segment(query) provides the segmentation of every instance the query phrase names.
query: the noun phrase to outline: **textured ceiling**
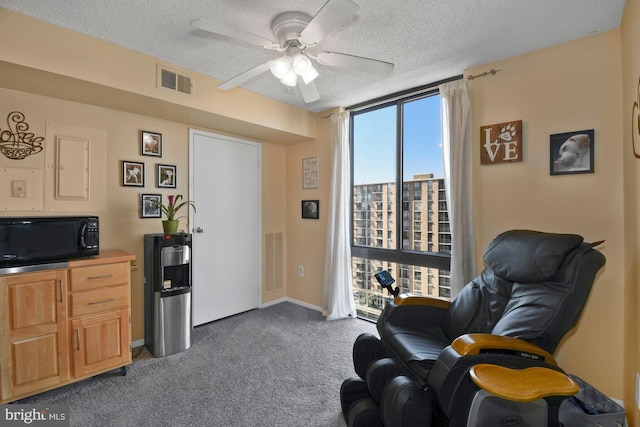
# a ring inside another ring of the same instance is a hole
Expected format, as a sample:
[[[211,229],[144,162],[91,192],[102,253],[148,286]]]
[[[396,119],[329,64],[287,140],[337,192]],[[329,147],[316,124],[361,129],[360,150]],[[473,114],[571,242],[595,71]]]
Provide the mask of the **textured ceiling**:
[[[354,0],[360,7],[354,16],[327,36],[313,51],[331,51],[383,60],[396,64],[392,74],[385,78],[335,67],[317,65],[320,75],[316,82],[321,100],[305,105],[297,88],[288,88],[267,72],[241,85],[246,89],[315,112],[339,106],[347,106],[461,74],[465,69],[619,27],[625,0]],[[194,29],[188,23],[197,18],[205,18],[273,40],[270,24],[275,16],[286,11],[301,11],[313,16],[322,8],[326,0],[99,0],[0,0],[1,7],[117,44],[223,81],[276,57],[281,54],[239,41]]]

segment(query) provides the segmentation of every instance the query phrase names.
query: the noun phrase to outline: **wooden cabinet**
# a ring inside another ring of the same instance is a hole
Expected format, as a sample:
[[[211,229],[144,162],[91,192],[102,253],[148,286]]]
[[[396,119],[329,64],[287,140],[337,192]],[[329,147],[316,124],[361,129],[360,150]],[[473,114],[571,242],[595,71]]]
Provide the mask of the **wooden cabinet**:
[[[114,369],[125,367],[131,363],[130,302],[130,264],[134,256],[122,251],[104,251],[97,257],[70,261],[67,268],[29,273],[10,274],[0,277],[0,403],[5,403]]]
[[[2,323],[0,327],[0,374],[1,386],[0,397],[3,401],[14,396],[23,395],[59,385],[69,381],[69,353],[66,309],[67,305],[67,270],[54,270],[43,272],[0,277],[0,286],[2,290],[0,305],[0,312]]]
[[[82,266],[70,266],[70,306],[72,354],[72,372],[75,377],[92,375],[113,368],[125,366],[131,363],[130,312],[130,268],[128,261]]]
[[[130,339],[129,334],[129,309],[125,308],[120,310],[112,311],[99,315],[82,317],[71,321],[71,326],[73,345],[72,357],[73,373],[74,377],[80,377],[90,375],[117,367],[121,367],[131,363]]]

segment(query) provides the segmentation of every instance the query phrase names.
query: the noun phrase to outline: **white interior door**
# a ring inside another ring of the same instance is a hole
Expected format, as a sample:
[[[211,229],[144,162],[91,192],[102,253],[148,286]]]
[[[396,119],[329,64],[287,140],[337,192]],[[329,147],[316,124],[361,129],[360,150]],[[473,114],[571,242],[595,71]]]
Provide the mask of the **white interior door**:
[[[192,129],[190,133],[190,199],[195,202],[197,211],[191,213],[190,226],[193,235],[192,274],[193,318],[195,326],[259,307],[262,272],[261,258],[261,144]]]

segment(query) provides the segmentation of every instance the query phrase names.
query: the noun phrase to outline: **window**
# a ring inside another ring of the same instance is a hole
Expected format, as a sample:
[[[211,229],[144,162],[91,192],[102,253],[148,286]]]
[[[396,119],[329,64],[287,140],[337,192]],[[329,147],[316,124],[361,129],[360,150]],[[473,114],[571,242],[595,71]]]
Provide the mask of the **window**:
[[[352,211],[352,259],[354,272],[353,291],[359,316],[376,319],[390,298],[388,292],[380,287],[373,274],[386,268],[393,276],[400,291],[450,297],[449,268],[451,244],[445,194],[441,144],[440,97],[436,90],[426,94],[397,100],[351,113],[353,206]],[[428,287],[422,287],[422,273],[428,278]],[[371,197],[368,203],[362,196],[367,194]],[[373,239],[365,239],[361,236],[378,236]],[[362,217],[363,212],[376,215]],[[382,244],[381,236],[385,236],[385,245]],[[422,241],[428,235],[428,242]]]

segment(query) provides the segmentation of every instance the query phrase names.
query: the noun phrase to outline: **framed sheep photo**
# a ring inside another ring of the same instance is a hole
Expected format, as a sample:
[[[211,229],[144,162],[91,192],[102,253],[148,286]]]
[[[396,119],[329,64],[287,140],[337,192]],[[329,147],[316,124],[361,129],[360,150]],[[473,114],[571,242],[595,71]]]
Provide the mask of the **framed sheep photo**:
[[[594,173],[594,130],[592,129],[550,135],[550,175]]]

